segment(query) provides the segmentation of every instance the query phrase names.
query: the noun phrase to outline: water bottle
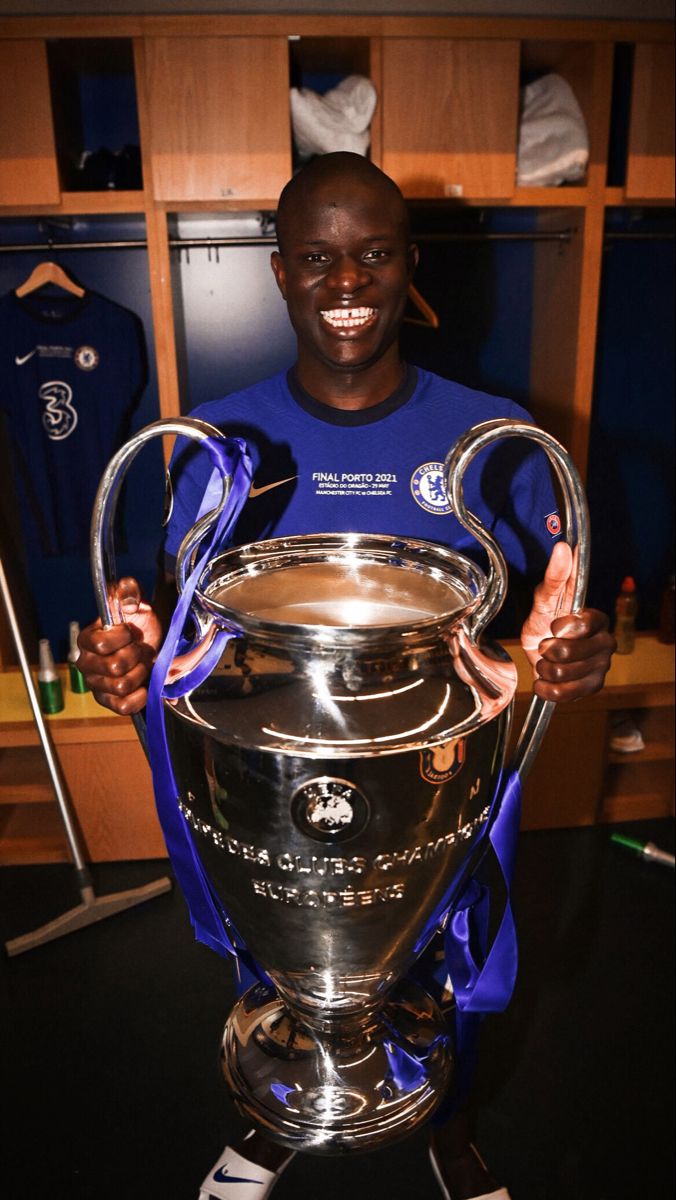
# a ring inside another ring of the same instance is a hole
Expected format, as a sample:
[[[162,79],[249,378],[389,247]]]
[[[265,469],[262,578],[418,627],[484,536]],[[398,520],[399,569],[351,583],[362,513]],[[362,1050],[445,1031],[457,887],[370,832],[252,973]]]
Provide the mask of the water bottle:
[[[617,654],[630,654],[635,648],[635,628],[637,609],[636,585],[633,577],[627,576],[623,581],[615,605],[615,612],[616,616],[614,633],[617,643]]]
[[[39,652],[38,683],[41,707],[44,713],[53,714],[62,711],[64,707],[64,701],[61,680],[55,668],[51,647],[48,639],[39,639]]]

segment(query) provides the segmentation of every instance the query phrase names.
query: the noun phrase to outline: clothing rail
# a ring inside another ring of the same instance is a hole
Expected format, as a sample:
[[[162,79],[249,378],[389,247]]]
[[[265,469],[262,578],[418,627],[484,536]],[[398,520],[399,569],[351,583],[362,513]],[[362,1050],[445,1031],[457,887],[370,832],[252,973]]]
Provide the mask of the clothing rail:
[[[554,241],[569,240],[575,231],[565,230],[558,232],[507,233],[479,233],[417,234],[412,236],[415,241],[482,241],[495,240]],[[145,248],[148,244],[145,239],[71,242],[59,242],[52,240],[42,243],[25,243],[9,245],[0,245],[0,252],[34,252],[58,250],[115,249]],[[171,249],[210,248],[262,245],[276,245],[277,239],[273,234],[247,237],[218,237],[174,238],[168,240]]]
[[[508,242],[535,241],[539,242],[550,241],[569,242],[577,230],[569,229],[556,232],[472,233],[417,233],[411,235],[413,242],[478,242],[495,241]],[[0,253],[49,252],[53,250],[101,250],[146,248],[148,243],[145,239],[71,242],[57,242],[53,240],[41,243],[0,244]],[[177,238],[169,239],[169,246],[173,249],[236,247],[276,244],[276,236],[262,235],[257,237],[227,237]],[[604,241],[628,240],[645,241],[674,240],[674,231],[664,232],[609,232],[604,235]]]

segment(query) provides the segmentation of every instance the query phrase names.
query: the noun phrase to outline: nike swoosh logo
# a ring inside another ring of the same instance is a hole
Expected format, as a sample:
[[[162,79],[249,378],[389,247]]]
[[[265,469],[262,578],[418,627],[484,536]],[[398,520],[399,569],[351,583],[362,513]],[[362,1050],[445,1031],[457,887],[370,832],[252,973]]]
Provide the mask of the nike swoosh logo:
[[[217,1182],[238,1183],[246,1183],[261,1184],[265,1181],[258,1179],[251,1179],[240,1177],[234,1177],[228,1174],[227,1168],[220,1167],[212,1176],[213,1180]]]
[[[34,349],[27,354],[23,356],[15,356],[15,361],[16,365],[22,365],[30,359],[36,353],[36,349]]]
[[[276,481],[264,486],[257,487],[253,484],[251,485],[249,493],[249,498],[255,498],[260,495],[271,490],[281,486],[298,478],[298,476],[293,476],[280,481]]]

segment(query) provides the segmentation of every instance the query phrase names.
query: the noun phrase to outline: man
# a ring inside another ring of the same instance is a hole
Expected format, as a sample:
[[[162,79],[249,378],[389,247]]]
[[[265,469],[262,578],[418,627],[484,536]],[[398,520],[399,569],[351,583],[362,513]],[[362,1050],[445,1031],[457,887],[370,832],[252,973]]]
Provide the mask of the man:
[[[454,519],[440,483],[441,462],[458,435],[471,425],[494,416],[527,418],[517,405],[471,391],[401,362],[398,336],[418,252],[410,242],[406,205],[396,185],[363,157],[340,152],[317,158],[292,179],[280,197],[277,221],[279,250],[272,254],[272,268],[297,337],[298,355],[294,369],[199,410],[201,417],[246,440],[254,463],[254,483],[235,530],[235,541],[246,542],[263,536],[336,531],[376,532],[427,538],[474,554],[471,538]],[[556,618],[570,591],[571,552],[555,539],[560,527],[545,461],[528,443],[509,442],[492,450],[466,474],[465,500],[502,543],[512,576],[524,579],[547,568],[522,631],[522,642],[533,665],[537,695],[555,701],[575,699],[601,688],[614,646],[604,615],[592,610]],[[81,633],[79,665],[99,702],[119,713],[131,714],[145,705],[149,670],[162,636],[157,613],[139,597],[135,581],[122,581],[120,588],[127,623],[105,631],[96,623]],[[202,1198],[264,1200],[292,1155],[254,1132],[236,1149],[227,1148],[203,1185]],[[463,1113],[436,1129],[430,1154],[444,1196],[456,1200],[484,1197],[506,1198],[471,1145]],[[166,544],[169,585],[176,552],[210,485],[210,470],[192,448],[175,455],[173,508]]]

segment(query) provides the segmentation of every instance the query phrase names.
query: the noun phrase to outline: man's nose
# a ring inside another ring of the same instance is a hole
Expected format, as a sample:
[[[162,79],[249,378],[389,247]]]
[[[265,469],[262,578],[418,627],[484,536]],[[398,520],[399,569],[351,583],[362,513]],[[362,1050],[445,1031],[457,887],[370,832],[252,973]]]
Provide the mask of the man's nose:
[[[331,287],[341,292],[350,294],[367,284],[370,280],[370,274],[367,268],[360,260],[348,255],[344,255],[334,261],[328,274],[327,281]]]

